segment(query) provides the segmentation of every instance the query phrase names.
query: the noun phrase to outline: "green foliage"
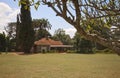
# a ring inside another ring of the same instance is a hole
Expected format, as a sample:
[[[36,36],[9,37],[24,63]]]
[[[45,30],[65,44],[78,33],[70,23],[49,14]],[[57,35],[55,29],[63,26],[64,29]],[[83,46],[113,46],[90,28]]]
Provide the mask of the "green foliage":
[[[2,52],[6,51],[6,37],[4,33],[0,33],[0,51],[2,51]]]
[[[67,53],[76,53],[76,51],[74,50],[67,50],[66,54]]]
[[[69,35],[65,34],[65,31],[63,29],[59,28],[60,29],[56,30],[53,36],[54,41],[55,40],[58,40],[62,42],[63,44],[68,45],[66,44],[71,44],[71,39]]]
[[[50,30],[52,26],[47,19],[33,19],[32,24],[34,28],[35,34],[35,40],[38,40],[45,37],[50,37],[52,35],[48,32],[49,28]]]
[[[26,0],[20,0],[19,2],[19,6],[22,4],[26,5],[26,3],[27,5]]]
[[[119,41],[120,39],[120,29],[118,27],[114,27],[116,28],[113,28],[111,33],[113,33],[111,35],[113,39],[113,40],[119,44],[120,43],[116,41]]]
[[[19,31],[19,37],[18,41],[21,43],[19,44],[23,52],[24,51],[26,53],[30,53],[30,50],[33,45],[34,41],[34,30],[33,29],[31,15],[30,10],[28,10],[24,8],[26,5],[25,4],[21,4],[21,16],[20,14],[21,18],[20,16],[21,21],[20,28],[18,31]],[[26,2],[27,3],[28,3],[27,5],[29,5],[29,0],[28,2],[28,0],[27,1],[25,0]],[[31,8],[29,6],[28,7]]]
[[[110,30],[111,25],[107,22],[109,21],[106,22],[102,19],[90,19],[92,20],[87,19],[85,20],[83,20],[81,25],[86,32],[90,34],[95,34],[104,38],[109,39],[110,39],[110,34],[111,28]]]
[[[40,4],[40,1],[38,0],[39,1],[31,0],[19,0],[18,3],[19,7],[20,6],[24,4],[25,6],[24,7],[27,11],[29,9],[30,10],[29,6],[35,6],[33,7],[37,10]],[[17,0],[13,0],[15,1]]]
[[[88,40],[86,40],[80,36],[80,34],[76,32],[74,38],[74,44],[75,50],[79,53],[83,53],[87,54],[90,53],[94,53],[92,49],[93,49],[93,45],[94,43]]]
[[[5,29],[8,35],[7,36],[7,51],[11,51],[12,48],[16,49],[16,51],[22,51],[21,44],[20,38],[21,40],[20,36],[21,32],[20,34],[21,28],[21,19],[20,21],[21,18],[19,13],[17,16],[17,24],[16,22],[12,22],[8,24],[8,25]],[[50,27],[52,26],[47,19],[33,19],[32,22],[32,29],[34,29],[35,33],[34,37],[35,35],[35,40],[38,40],[44,37],[50,36],[49,37],[52,35],[47,31],[52,28]]]
[[[16,22],[10,22],[12,23],[8,23],[8,27],[7,25],[5,29],[7,33],[6,40],[6,51],[12,51],[10,50],[15,49],[16,43],[16,24],[17,26]]]
[[[96,50],[95,54],[96,53],[105,54],[114,54],[115,52],[107,48],[106,49],[100,50]]]
[[[96,47],[97,50],[102,50],[106,49],[106,47],[100,44],[96,43],[95,47]]]
[[[86,54],[93,53],[93,49],[92,51],[93,48],[93,44],[92,46],[93,43],[91,41],[87,40],[86,40],[82,38],[81,40],[80,47],[80,53],[85,53]]]
[[[36,31],[35,40],[39,40],[39,39],[47,37],[51,37],[51,35],[47,30],[43,29],[41,30]]]
[[[10,22],[12,23],[8,23],[8,24],[5,28],[6,33],[7,31],[7,35],[10,39],[14,39],[16,36],[16,24],[17,26],[16,22]]]
[[[16,39],[14,39],[16,38],[12,39],[8,36],[6,36],[6,52],[9,51],[7,52],[14,51],[15,51],[16,45]]]
[[[40,1],[37,1],[34,6],[35,9],[37,10],[40,4]],[[34,1],[33,0],[33,2],[34,2]]]
[[[81,38],[80,34],[76,32],[74,38],[73,37],[74,42],[73,40],[74,44],[74,47],[77,52],[80,52],[80,50]]]
[[[10,22],[12,23],[8,23],[8,27],[7,25],[5,29],[7,33],[6,42],[6,51],[12,51],[10,50],[15,49],[16,43],[16,30],[17,28],[16,27],[17,23],[15,22]]]
[[[41,19],[33,19],[32,24],[34,28],[34,30],[45,29],[49,29],[47,30],[51,29],[52,26],[48,20],[49,19],[45,19],[43,18]]]
[[[24,5],[24,9],[29,10],[30,10],[30,6],[31,4],[29,0],[19,0],[18,5],[20,6]]]

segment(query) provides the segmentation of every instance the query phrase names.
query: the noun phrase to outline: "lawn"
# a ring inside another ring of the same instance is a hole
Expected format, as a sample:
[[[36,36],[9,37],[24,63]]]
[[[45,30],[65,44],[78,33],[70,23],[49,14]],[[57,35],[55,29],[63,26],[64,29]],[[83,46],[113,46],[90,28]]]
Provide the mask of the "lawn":
[[[3,54],[1,55],[0,56],[0,78],[120,78],[120,56],[118,56],[114,54],[84,54],[86,55],[80,54],[41,54],[25,55],[7,54]]]

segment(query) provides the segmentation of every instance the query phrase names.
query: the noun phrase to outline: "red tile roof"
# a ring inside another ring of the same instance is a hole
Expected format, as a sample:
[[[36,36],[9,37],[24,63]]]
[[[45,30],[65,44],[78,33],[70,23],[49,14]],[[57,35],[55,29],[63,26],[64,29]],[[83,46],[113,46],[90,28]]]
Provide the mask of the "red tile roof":
[[[49,38],[43,38],[39,40],[34,42],[35,45],[62,45],[64,44],[60,41],[56,41]]]

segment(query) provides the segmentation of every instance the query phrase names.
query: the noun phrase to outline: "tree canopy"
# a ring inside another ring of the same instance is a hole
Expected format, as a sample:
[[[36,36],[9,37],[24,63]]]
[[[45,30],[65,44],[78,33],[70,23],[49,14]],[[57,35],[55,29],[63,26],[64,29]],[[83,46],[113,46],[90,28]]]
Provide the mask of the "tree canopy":
[[[111,37],[109,37],[109,39],[106,38],[102,36],[101,37],[102,33],[95,33],[97,32],[91,33],[87,32],[84,28],[84,26],[87,26],[87,28],[92,28],[92,30],[94,30],[92,25],[91,24],[95,23],[97,27],[102,27],[100,28],[104,29],[104,27],[108,27],[109,28],[113,26],[116,26],[119,30],[120,28],[120,22],[119,24],[120,18],[120,1],[118,0],[40,0],[38,1],[42,1],[43,4],[48,5],[48,7],[52,8],[53,10],[56,14],[56,16],[60,16],[61,17],[66,21],[75,27],[80,34],[81,35],[86,39],[89,40],[94,41],[109,48],[113,50],[120,55],[120,46],[117,46],[119,45],[113,43],[113,38]],[[119,43],[118,40],[117,43]]]

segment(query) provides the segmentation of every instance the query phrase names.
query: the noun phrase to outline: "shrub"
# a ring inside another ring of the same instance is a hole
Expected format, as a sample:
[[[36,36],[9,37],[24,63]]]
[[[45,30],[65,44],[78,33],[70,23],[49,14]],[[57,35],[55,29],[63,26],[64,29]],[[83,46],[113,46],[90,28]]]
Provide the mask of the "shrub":
[[[65,52],[70,53],[76,53],[76,51],[74,50],[68,50]]]
[[[115,52],[111,50],[107,48],[108,49],[100,50],[96,50],[96,53],[99,53],[110,54]]]

